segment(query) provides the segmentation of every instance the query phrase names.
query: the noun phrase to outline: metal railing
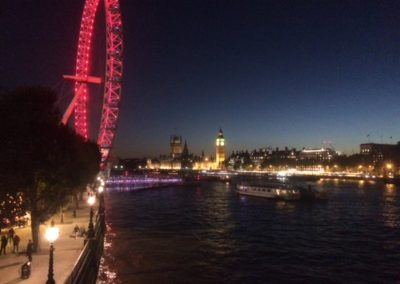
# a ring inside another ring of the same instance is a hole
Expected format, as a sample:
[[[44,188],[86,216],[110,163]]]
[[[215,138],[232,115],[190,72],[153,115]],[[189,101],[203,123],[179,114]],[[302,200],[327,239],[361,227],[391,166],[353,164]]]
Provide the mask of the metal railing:
[[[64,283],[67,284],[95,284],[97,279],[98,272],[101,258],[103,253],[104,243],[105,225],[105,221],[104,210],[99,210],[98,217],[94,228],[95,232],[94,238],[86,239],[85,242],[86,242],[82,251],[78,258],[70,275]]]

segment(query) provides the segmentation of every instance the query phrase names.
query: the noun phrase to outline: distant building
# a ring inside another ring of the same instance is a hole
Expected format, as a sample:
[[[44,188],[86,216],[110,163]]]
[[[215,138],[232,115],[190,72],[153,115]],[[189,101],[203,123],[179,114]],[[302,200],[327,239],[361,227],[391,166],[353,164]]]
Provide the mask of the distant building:
[[[216,166],[216,164],[213,158],[214,157],[207,157],[203,155],[201,158],[196,161],[193,165],[193,169],[196,170],[213,170],[217,169]]]
[[[175,159],[180,157],[182,153],[182,136],[181,136],[174,135],[170,136],[170,152],[171,158]]]
[[[294,148],[290,149],[287,146],[283,149],[267,147],[268,148],[262,148],[249,152],[248,150],[244,151],[240,151],[234,152],[228,157],[228,168],[238,170],[261,170],[267,167],[272,167],[272,165],[283,164],[287,166],[293,165],[297,160],[299,155],[299,151]]]
[[[365,144],[360,144],[360,154],[371,158],[373,163],[376,163],[387,159],[391,159],[395,157],[399,154],[400,150],[399,144],[385,144],[367,143],[363,143]]]
[[[137,173],[147,169],[147,160],[143,158],[130,158],[126,159],[121,159],[114,163],[113,167],[111,168],[110,173],[112,175],[122,175],[120,174],[127,175]]]
[[[224,167],[225,155],[225,139],[221,128],[220,127],[216,141],[216,158],[215,163],[216,163],[215,167],[218,168],[222,168]]]
[[[147,166],[149,169],[172,170],[190,169],[193,167],[194,159],[193,154],[190,154],[188,148],[186,140],[182,148],[182,136],[174,135],[170,135],[170,155],[162,155],[157,159],[147,159]]]
[[[180,159],[174,159],[169,158],[165,159],[161,159],[160,164],[160,169],[165,170],[180,170],[181,168],[181,163]]]
[[[191,169],[193,166],[193,161],[194,159],[192,154],[190,154],[188,148],[186,140],[185,139],[184,145],[181,156],[181,165],[182,169]]]
[[[170,155],[163,155],[158,159],[147,159],[147,169],[174,170],[188,169],[201,170],[212,170],[224,168],[224,163],[226,158],[225,153],[225,139],[222,131],[220,128],[216,140],[216,158],[210,156],[206,156],[202,152],[201,156],[196,156],[190,153],[188,148],[186,140],[182,148],[182,136],[174,135],[170,135]]]
[[[161,155],[159,159],[149,159],[147,162],[147,167],[150,169],[173,170],[180,170],[182,167],[182,151],[183,153],[182,144],[182,136],[174,135],[170,135],[170,151],[169,155]],[[186,153],[186,159],[188,154],[186,142],[185,141]]]
[[[285,160],[297,160],[298,156],[299,156],[299,152],[296,151],[296,148],[288,149],[290,148],[286,147],[283,149],[279,149],[279,147],[278,147],[273,151],[272,151],[270,156],[271,156],[272,159]]]
[[[318,149],[302,149],[299,154],[299,159],[302,160],[307,160],[322,161],[320,162],[327,161],[331,161],[332,159],[333,158],[337,156],[337,154],[333,149],[327,148],[322,148]]]
[[[251,151],[249,156],[253,166],[255,170],[260,170],[262,169],[262,165],[265,160],[267,156],[267,152],[262,149],[257,150],[259,151],[255,150]],[[232,164],[231,160],[230,162],[230,166]]]
[[[150,169],[155,170],[159,170],[161,167],[161,163],[159,159],[147,159],[147,168]]]

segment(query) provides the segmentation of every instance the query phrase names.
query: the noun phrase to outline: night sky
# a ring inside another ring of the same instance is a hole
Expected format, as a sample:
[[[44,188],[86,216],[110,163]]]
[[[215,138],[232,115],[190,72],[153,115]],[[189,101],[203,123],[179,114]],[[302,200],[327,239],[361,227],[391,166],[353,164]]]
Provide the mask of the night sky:
[[[214,143],[219,127],[224,130],[228,151],[266,147],[320,147],[332,143],[336,150],[351,154],[359,151],[359,144],[369,140],[378,143],[396,143],[400,138],[400,1],[331,1],[155,0],[121,0],[125,40],[123,97],[118,131],[114,149],[116,154],[123,157],[157,156],[169,151],[169,135],[177,133],[187,140],[190,151],[200,155],[202,149],[207,154],[214,154]],[[54,88],[66,102],[73,85],[63,81],[62,74],[74,73],[76,46],[84,0],[2,0],[0,4],[0,89],[7,90],[22,85],[41,84]],[[98,13],[94,44],[93,75],[104,74],[104,13]],[[91,113],[97,127],[102,91],[94,87]]]

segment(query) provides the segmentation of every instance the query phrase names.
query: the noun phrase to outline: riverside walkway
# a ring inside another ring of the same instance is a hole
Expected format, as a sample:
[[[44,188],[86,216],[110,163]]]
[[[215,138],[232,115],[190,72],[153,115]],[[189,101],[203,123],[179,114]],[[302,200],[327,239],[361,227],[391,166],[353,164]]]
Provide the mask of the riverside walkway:
[[[51,218],[47,223],[40,226],[40,249],[32,255],[31,274],[28,279],[21,279],[21,265],[27,261],[26,250],[28,240],[32,238],[30,225],[23,228],[14,227],[15,232],[21,239],[19,247],[19,256],[12,252],[12,242],[9,241],[6,250],[6,255],[0,255],[0,284],[12,284],[16,283],[31,284],[36,284],[45,283],[48,277],[49,259],[49,242],[44,238],[45,231],[50,223]],[[87,230],[89,219],[89,214],[90,208],[85,199],[79,203],[80,209],[76,210],[76,217],[73,217],[73,206],[64,212],[64,221],[61,225],[60,218],[60,214],[56,214],[53,218],[55,226],[59,228],[60,235],[54,243],[54,278],[56,283],[64,283],[70,274],[84,246],[84,239],[81,237],[74,238],[73,230],[76,225],[83,227]],[[93,205],[94,211],[98,209],[98,204]],[[8,229],[3,229],[2,234],[8,233]]]

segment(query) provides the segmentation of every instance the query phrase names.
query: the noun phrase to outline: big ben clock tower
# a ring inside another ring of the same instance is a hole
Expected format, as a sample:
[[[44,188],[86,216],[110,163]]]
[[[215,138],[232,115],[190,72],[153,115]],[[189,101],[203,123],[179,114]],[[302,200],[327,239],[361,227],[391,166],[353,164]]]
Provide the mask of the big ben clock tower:
[[[225,139],[223,135],[222,129],[220,127],[218,135],[216,139],[216,166],[217,168],[221,168],[223,167],[223,163],[225,160]]]

